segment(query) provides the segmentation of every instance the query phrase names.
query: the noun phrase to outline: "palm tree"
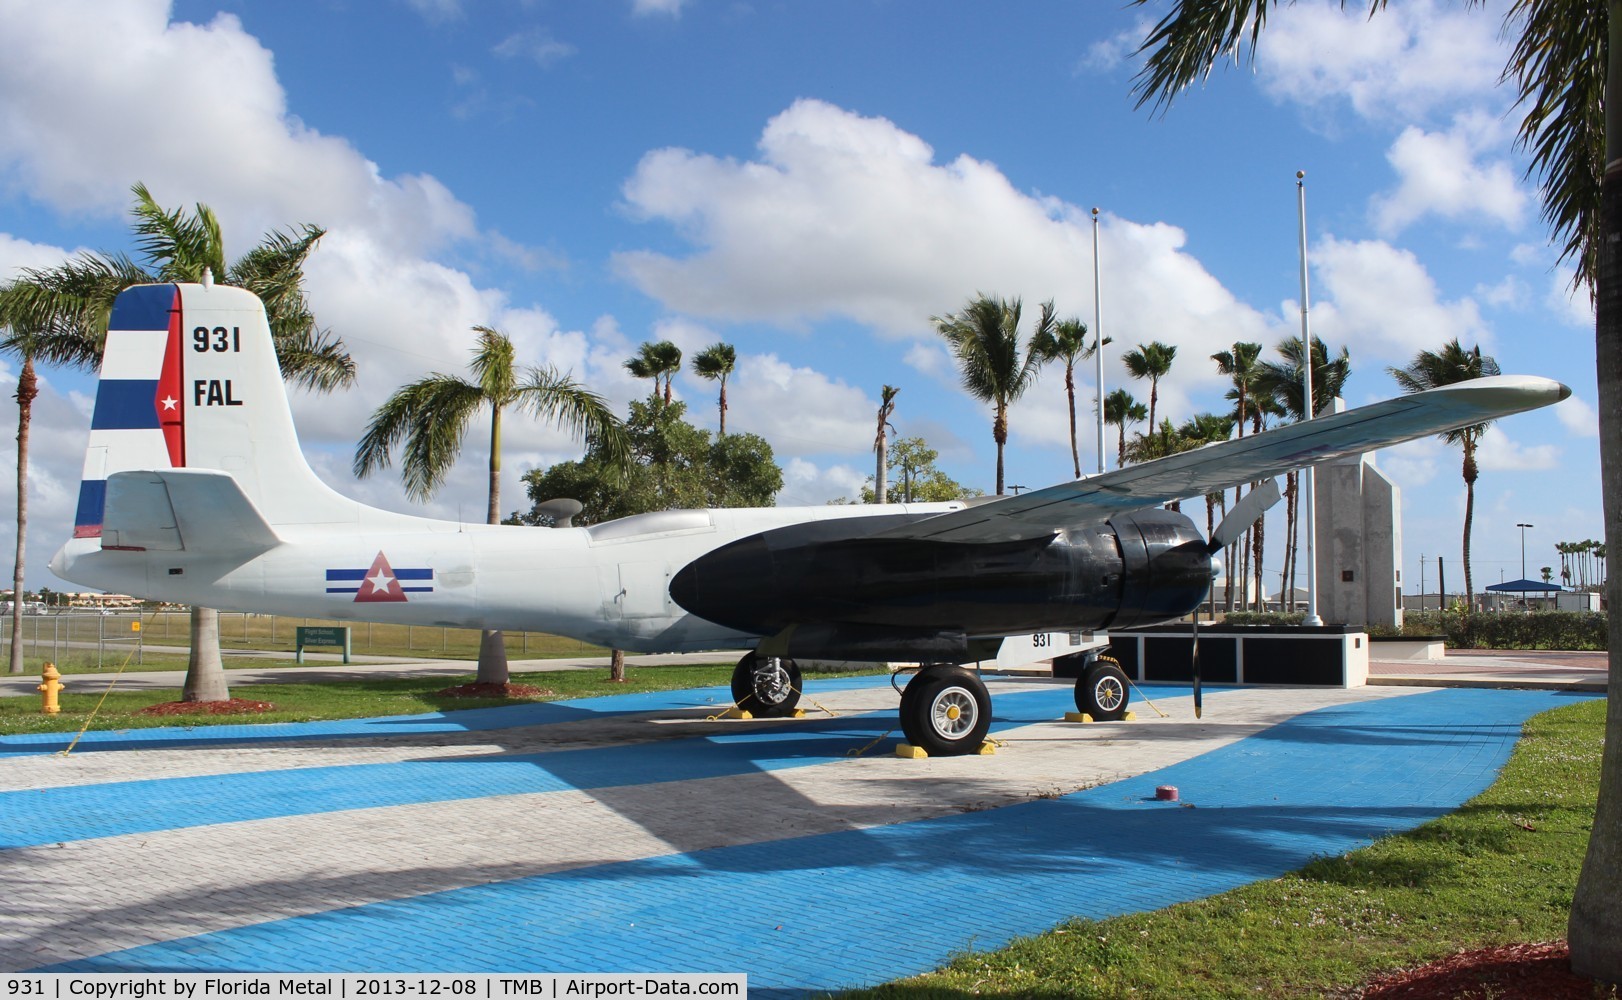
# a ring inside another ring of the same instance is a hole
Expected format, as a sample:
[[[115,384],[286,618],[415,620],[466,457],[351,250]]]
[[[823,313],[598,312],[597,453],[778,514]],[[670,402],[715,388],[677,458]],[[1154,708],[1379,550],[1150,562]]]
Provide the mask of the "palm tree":
[[[895,409],[895,398],[900,388],[885,384],[881,390],[881,400],[877,415],[877,425],[874,449],[876,456],[874,503],[887,503],[887,486],[888,448],[887,431],[895,431],[894,426],[888,422]]]
[[[1045,362],[1059,360],[1064,362],[1066,393],[1067,397],[1071,448],[1075,478],[1081,477],[1076,422],[1074,371],[1077,363],[1091,359],[1100,346],[1096,339],[1090,346],[1086,342],[1087,326],[1078,319],[1067,319],[1050,324],[1050,330],[1046,336],[1040,336],[1033,341],[1033,346]],[[1044,317],[1051,315],[1054,306],[1051,301],[1043,305]],[[1111,343],[1113,339],[1105,337],[1103,343]]]
[[[1612,415],[1622,413],[1622,253],[1600,251],[1613,246],[1622,222],[1622,98],[1608,90],[1622,84],[1622,46],[1610,45],[1610,29],[1622,24],[1622,1],[1514,0],[1504,23],[1517,39],[1503,76],[1516,82],[1519,106],[1526,109],[1516,144],[1533,155],[1528,173],[1537,175],[1552,236],[1563,244],[1561,259],[1575,261],[1574,287],[1589,287],[1596,306],[1596,362],[1599,412]],[[1567,934],[1574,972],[1610,982],[1622,982],[1622,897],[1613,890],[1622,880],[1622,713],[1610,713],[1595,822],[1572,905]],[[1143,42],[1149,54],[1136,84],[1139,100],[1164,106],[1228,54],[1238,56],[1248,35],[1251,51],[1266,22],[1267,0],[1178,0]],[[1622,426],[1613,418],[1601,422],[1601,477],[1607,541],[1622,534]],[[1608,692],[1611,705],[1622,704],[1622,668],[1612,664]],[[1609,650],[1622,650],[1622,614],[1609,619]],[[1385,8],[1386,0],[1371,0],[1371,15]]]
[[[706,379],[719,382],[719,437],[726,437],[726,415],[728,408],[726,390],[727,380],[736,367],[736,354],[733,346],[722,342],[717,342],[698,354],[693,360],[693,368],[696,374]]]
[[[1479,346],[1465,350],[1455,336],[1438,351],[1422,351],[1404,368],[1390,367],[1386,369],[1406,393],[1418,392],[1501,373],[1493,357],[1482,355]],[[1460,445],[1463,451],[1463,476],[1466,486],[1466,502],[1462,546],[1467,605],[1473,606],[1473,582],[1470,558],[1475,484],[1479,473],[1475,456],[1477,447],[1490,421],[1447,432],[1440,437],[1447,443]]]
[[[663,384],[663,402],[667,405],[672,401],[672,378],[681,369],[682,352],[672,341],[665,340],[657,342],[644,342],[639,346],[638,354],[625,362],[624,366],[634,377],[652,379],[654,387],[653,396],[659,396],[661,380]]]
[[[1128,424],[1144,421],[1148,416],[1147,406],[1137,401],[1126,389],[1116,389],[1107,394],[1104,405],[1104,416],[1106,424],[1115,424],[1118,428],[1118,445],[1117,468],[1125,464],[1126,458],[1126,428]]]
[[[1156,341],[1145,345],[1141,344],[1135,349],[1124,354],[1123,361],[1129,375],[1137,379],[1150,379],[1151,393],[1149,404],[1149,425],[1154,428],[1158,395],[1158,381],[1168,373],[1177,350],[1175,346]]]
[[[518,369],[512,342],[504,333],[486,326],[474,326],[479,339],[470,364],[473,380],[434,372],[395,391],[374,414],[356,452],[352,469],[360,478],[391,465],[393,449],[403,442],[401,476],[408,496],[420,501],[430,498],[443,483],[459,457],[469,423],[482,409],[490,412],[487,524],[500,524],[501,417],[513,406],[604,446],[611,460],[628,461],[631,447],[623,427],[602,398],[553,368]],[[503,638],[499,630],[483,631],[476,683],[506,685],[509,677]]]
[[[1304,403],[1303,371],[1305,356],[1301,337],[1290,337],[1274,348],[1284,361],[1260,361],[1255,375],[1254,388],[1258,396],[1271,401],[1271,405],[1288,417],[1298,421],[1308,416]],[[1319,413],[1340,395],[1351,372],[1348,350],[1344,347],[1334,361],[1330,360],[1327,347],[1320,338],[1313,336],[1311,347],[1313,402],[1311,415]],[[1299,476],[1292,472],[1287,476],[1286,535],[1286,574],[1285,591],[1293,596],[1295,588],[1295,554],[1298,540]],[[1266,405],[1258,398],[1256,413],[1266,412]]]
[[[1263,345],[1253,342],[1236,342],[1230,351],[1220,351],[1211,355],[1221,374],[1229,376],[1232,386],[1227,395],[1235,400],[1234,416],[1237,436],[1243,438],[1247,419],[1251,419],[1255,395],[1253,386]],[[1250,544],[1239,542],[1248,558],[1259,543],[1262,526],[1261,517],[1244,533]],[[1232,551],[1230,551],[1226,602],[1228,610],[1232,610]],[[1254,552],[1256,572],[1260,576],[1261,558],[1259,552]],[[1242,497],[1242,487],[1235,486],[1235,503]],[[1256,589],[1262,595],[1262,588],[1259,582]],[[1259,419],[1259,408],[1254,416]]]
[[[1028,347],[1022,350],[1018,328],[1021,312],[1020,299],[995,299],[982,294],[971,300],[961,313],[932,318],[938,330],[948,341],[958,361],[963,387],[973,396],[994,406],[993,436],[997,447],[996,495],[1004,495],[1004,449],[1008,435],[1008,406],[1021,396],[1036,379],[1042,360],[1037,351]],[[1036,342],[1051,334],[1052,309],[1045,309],[1033,338]]]
[[[92,344],[97,357],[105,337],[114,298],[131,285],[155,282],[198,282],[208,273],[255,293],[264,304],[283,376],[298,385],[325,392],[354,383],[355,365],[341,341],[318,327],[304,297],[303,264],[325,231],[307,223],[290,232],[272,231],[243,256],[227,264],[221,225],[212,210],[199,202],[192,212],[163,210],[142,183],[131,187],[136,199],[132,212],[141,264],[122,254],[84,253],[54,268],[26,270],[5,294],[7,315],[25,317],[34,328],[50,328]],[[230,699],[218,645],[217,611],[193,607],[191,625],[192,643],[181,697],[188,701],[221,701]]]
[[[100,360],[97,342],[70,326],[51,322],[49,317],[31,316],[20,308],[12,309],[10,287],[0,291],[0,330],[4,331],[0,351],[21,361],[15,398],[18,404],[17,457],[17,519],[11,626],[9,673],[24,674],[23,642],[21,608],[25,582],[25,549],[28,509],[28,468],[32,405],[38,394],[36,362],[92,370]]]

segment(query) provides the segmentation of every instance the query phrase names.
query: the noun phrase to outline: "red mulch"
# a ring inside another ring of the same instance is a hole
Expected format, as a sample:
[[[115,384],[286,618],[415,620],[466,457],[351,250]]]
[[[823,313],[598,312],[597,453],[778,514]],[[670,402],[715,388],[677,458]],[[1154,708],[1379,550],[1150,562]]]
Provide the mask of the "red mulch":
[[[274,711],[275,707],[272,703],[234,698],[223,701],[180,701],[157,704],[139,710],[136,714],[151,716],[205,715],[238,715],[255,714]]]
[[[553,695],[551,690],[524,684],[467,683],[435,692],[435,696],[450,698],[522,698],[545,697]]]
[[[1513,944],[1459,953],[1421,967],[1382,975],[1371,981],[1359,996],[1366,1000],[1451,1000],[1469,998],[1497,1000],[1591,1000],[1619,995],[1614,991],[1571,973],[1568,946],[1562,941],[1527,944]]]

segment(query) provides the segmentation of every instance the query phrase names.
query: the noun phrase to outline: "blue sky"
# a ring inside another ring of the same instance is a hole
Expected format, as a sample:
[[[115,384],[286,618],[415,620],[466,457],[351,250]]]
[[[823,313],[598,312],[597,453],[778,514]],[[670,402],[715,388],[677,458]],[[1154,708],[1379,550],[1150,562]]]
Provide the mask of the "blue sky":
[[[1591,311],[1557,263],[1514,137],[1512,94],[1500,87],[1502,2],[1474,12],[1444,0],[1415,0],[1378,15],[1309,0],[1276,11],[1255,64],[1220,70],[1161,115],[1133,107],[1134,51],[1165,4],[831,1],[814,4],[720,0],[292,0],[278,4],[225,0],[0,0],[0,279],[84,248],[128,250],[129,185],[143,180],[163,204],[214,206],[237,253],[268,229],[312,221],[329,229],[307,272],[317,318],[347,342],[361,367],[360,385],[337,396],[293,401],[311,464],[340,489],[386,507],[412,510],[392,476],[354,482],[348,463],[369,415],[393,388],[430,370],[460,370],[479,323],[511,332],[528,360],[566,367],[620,405],[647,391],[619,367],[641,341],[669,337],[691,353],[719,339],[739,349],[728,428],[764,434],[787,471],[782,503],[816,503],[855,492],[871,468],[872,421],[881,385],[901,386],[894,422],[902,436],[925,436],[955,479],[991,491],[995,466],[988,409],[962,393],[929,318],[959,309],[977,291],[1057,304],[1093,324],[1091,207],[1100,207],[1107,390],[1123,384],[1119,349],[1156,338],[1180,349],[1159,407],[1176,421],[1220,406],[1225,384],[1207,357],[1241,339],[1272,345],[1300,331],[1295,170],[1306,170],[1314,333],[1352,352],[1351,406],[1397,392],[1385,369],[1456,336],[1496,357],[1504,371],[1556,377],[1574,388],[1574,401],[1494,427],[1483,447],[1473,554],[1478,585],[1520,575],[1520,522],[1527,522],[1528,572],[1555,565],[1554,542],[1601,537]],[[1440,552],[1456,589],[1464,498],[1457,450],[1429,440],[1382,453],[1378,463],[1403,487],[1406,589],[1417,591],[1422,554],[1431,590]],[[89,380],[50,371],[35,436],[30,585],[54,583],[43,564],[67,530],[88,420]],[[1008,481],[1034,488],[1069,476],[1062,373],[1053,369],[1012,412]],[[503,507],[525,507],[519,474],[578,454],[578,445],[551,430],[510,424]],[[470,439],[462,467],[428,509],[451,517],[483,513],[482,442]],[[713,385],[685,375],[676,384],[698,422],[715,426]],[[1093,468],[1089,391],[1082,393],[1083,468]]]

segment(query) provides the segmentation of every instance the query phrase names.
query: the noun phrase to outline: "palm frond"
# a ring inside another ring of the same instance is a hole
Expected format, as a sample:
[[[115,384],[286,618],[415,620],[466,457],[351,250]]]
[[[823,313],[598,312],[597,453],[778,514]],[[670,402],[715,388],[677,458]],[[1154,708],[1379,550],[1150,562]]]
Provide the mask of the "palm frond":
[[[601,395],[588,389],[568,375],[548,367],[531,369],[523,383],[518,387],[514,400],[523,409],[539,419],[549,421],[587,441],[589,447],[615,465],[627,465],[632,459],[632,444],[624,426]]]
[[[329,331],[316,328],[312,321],[299,328],[274,338],[279,365],[283,377],[302,387],[324,393],[353,385],[356,378],[356,365],[341,339],[335,337]]]
[[[736,352],[734,346],[721,341],[708,347],[694,357],[692,366],[695,373],[704,378],[711,380],[724,380],[734,371],[736,364]]]
[[[144,183],[138,182],[131,187],[137,201],[132,210],[138,250],[163,281],[200,281],[205,267],[222,278],[227,272],[219,220],[206,205],[197,204],[193,215],[189,217],[182,210],[166,211],[157,203]]]
[[[1560,261],[1575,260],[1574,286],[1597,287],[1600,190],[1606,155],[1604,100],[1608,53],[1608,12],[1604,0],[1516,0],[1504,21],[1522,26],[1502,79],[1515,79],[1518,91],[1517,105],[1527,109],[1517,135],[1517,147],[1532,154],[1526,176],[1537,178],[1543,194],[1543,220],[1552,228],[1554,240],[1562,244]]]
[[[425,501],[437,490],[457,460],[468,422],[487,401],[480,387],[455,376],[433,373],[396,391],[375,413],[358,447],[353,465],[356,476],[365,477],[392,464],[392,451],[403,442],[401,461],[402,478],[408,497]]]
[[[470,366],[476,381],[486,398],[502,408],[515,399],[518,388],[518,369],[515,358],[516,350],[509,336],[489,326],[475,326],[472,330],[480,336]]]

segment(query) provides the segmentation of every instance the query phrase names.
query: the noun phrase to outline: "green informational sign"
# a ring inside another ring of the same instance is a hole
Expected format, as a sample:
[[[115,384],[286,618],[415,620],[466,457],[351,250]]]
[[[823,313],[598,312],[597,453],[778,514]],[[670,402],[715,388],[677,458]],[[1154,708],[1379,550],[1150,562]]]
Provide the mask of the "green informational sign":
[[[303,654],[306,646],[337,646],[342,648],[343,662],[348,665],[351,661],[351,629],[347,627],[325,626],[298,626],[296,630],[296,663],[303,663]]]

